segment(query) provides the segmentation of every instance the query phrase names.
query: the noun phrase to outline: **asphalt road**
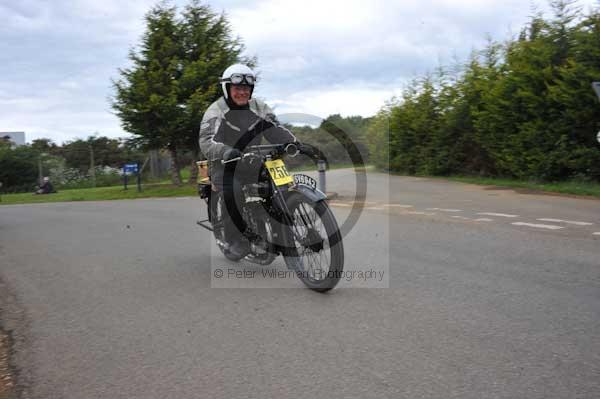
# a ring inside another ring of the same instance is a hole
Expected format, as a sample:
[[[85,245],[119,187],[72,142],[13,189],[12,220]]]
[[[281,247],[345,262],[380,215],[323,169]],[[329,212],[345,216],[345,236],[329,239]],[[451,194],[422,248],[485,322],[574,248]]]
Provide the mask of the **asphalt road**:
[[[4,318],[11,324],[18,347],[16,359],[24,398],[315,398],[600,398],[600,234],[600,201],[533,195],[423,179],[370,175],[366,208],[345,239],[347,269],[385,271],[384,281],[342,281],[338,288],[325,296],[303,288],[298,281],[261,278],[231,280],[241,288],[212,288],[224,282],[214,277],[215,268],[260,270],[257,266],[229,264],[216,251],[209,233],[198,228],[194,221],[206,213],[198,198],[0,206],[0,273]],[[349,217],[353,176],[346,170],[329,174],[330,187],[342,195],[331,204],[340,222]],[[272,266],[286,270],[280,260]]]

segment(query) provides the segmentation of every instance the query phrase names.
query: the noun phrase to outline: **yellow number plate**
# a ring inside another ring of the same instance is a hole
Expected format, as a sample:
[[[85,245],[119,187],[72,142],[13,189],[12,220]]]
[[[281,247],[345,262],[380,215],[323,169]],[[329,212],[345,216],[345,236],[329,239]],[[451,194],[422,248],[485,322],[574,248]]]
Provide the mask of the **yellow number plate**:
[[[293,177],[289,175],[289,174],[284,163],[281,159],[277,159],[270,161],[265,161],[265,166],[269,172],[276,185],[279,186],[285,185],[293,182]]]

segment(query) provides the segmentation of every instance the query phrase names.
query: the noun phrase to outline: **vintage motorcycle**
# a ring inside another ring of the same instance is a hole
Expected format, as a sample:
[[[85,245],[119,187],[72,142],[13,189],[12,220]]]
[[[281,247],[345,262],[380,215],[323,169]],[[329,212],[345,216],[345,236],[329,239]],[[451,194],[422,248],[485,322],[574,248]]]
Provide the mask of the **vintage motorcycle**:
[[[287,266],[307,287],[320,292],[325,292],[334,288],[341,278],[344,264],[344,252],[341,233],[335,218],[326,201],[326,195],[318,189],[316,181],[309,176],[301,174],[290,175],[283,160],[284,155],[296,157],[303,148],[294,143],[257,145],[247,147],[241,157],[221,163],[236,162],[242,163],[237,167],[243,167],[245,162],[259,162],[261,166],[258,181],[253,183],[243,185],[244,203],[240,205],[240,212],[252,233],[246,235],[250,243],[250,254],[245,257],[247,261],[263,265],[270,265],[281,253]],[[208,218],[197,222],[201,226],[213,232],[218,247],[225,257],[233,261],[240,261],[228,249],[229,245],[224,236],[224,228],[222,220],[225,204],[222,192],[217,191],[206,174],[199,184],[199,196],[206,201]],[[199,164],[201,170],[207,163]]]

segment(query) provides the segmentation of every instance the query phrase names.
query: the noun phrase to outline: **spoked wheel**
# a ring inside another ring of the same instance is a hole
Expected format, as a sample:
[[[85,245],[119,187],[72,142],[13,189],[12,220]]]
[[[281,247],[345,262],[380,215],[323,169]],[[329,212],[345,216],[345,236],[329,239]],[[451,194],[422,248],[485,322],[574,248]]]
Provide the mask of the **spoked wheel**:
[[[344,254],[341,234],[334,216],[325,201],[314,203],[300,193],[293,193],[288,197],[287,204],[293,223],[290,229],[286,245],[287,249],[284,257],[287,265],[297,273],[299,277],[307,287],[320,292],[324,292],[333,289],[341,278],[344,262]]]

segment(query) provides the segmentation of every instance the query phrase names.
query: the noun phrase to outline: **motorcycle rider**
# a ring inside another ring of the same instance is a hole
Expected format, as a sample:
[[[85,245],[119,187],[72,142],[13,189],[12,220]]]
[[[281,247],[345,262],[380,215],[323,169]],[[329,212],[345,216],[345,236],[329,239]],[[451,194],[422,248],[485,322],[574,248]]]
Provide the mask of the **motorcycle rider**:
[[[204,114],[200,127],[199,140],[200,149],[209,161],[209,172],[212,182],[219,191],[223,191],[226,208],[223,213],[225,238],[229,244],[229,252],[241,259],[250,252],[248,239],[252,234],[244,221],[236,204],[243,204],[244,196],[241,187],[243,183],[257,182],[260,164],[254,168],[246,166],[237,168],[238,161],[222,165],[221,160],[228,161],[239,158],[246,146],[260,144],[263,137],[272,144],[283,144],[297,141],[295,136],[278,122],[271,108],[262,101],[252,97],[257,75],[248,66],[241,64],[233,64],[222,73],[221,82],[223,96],[213,103]]]

